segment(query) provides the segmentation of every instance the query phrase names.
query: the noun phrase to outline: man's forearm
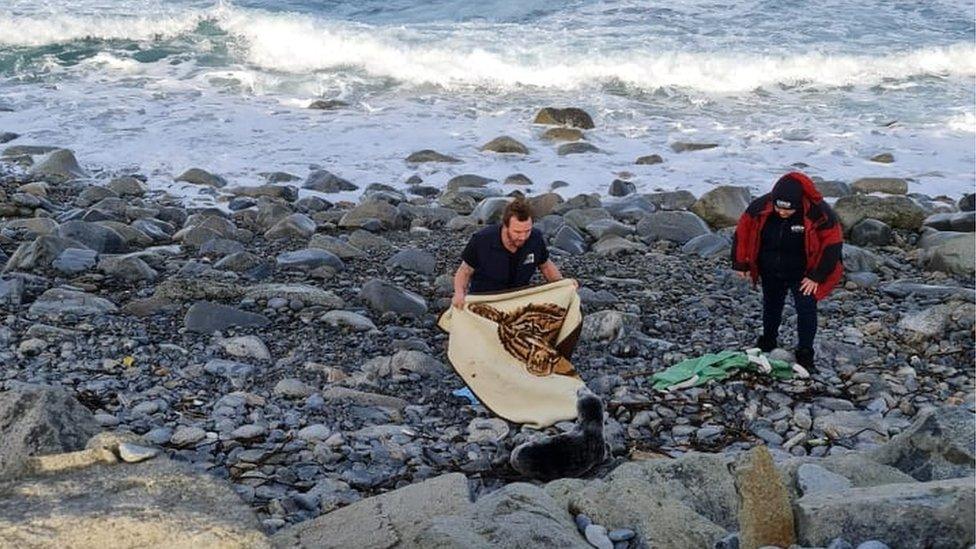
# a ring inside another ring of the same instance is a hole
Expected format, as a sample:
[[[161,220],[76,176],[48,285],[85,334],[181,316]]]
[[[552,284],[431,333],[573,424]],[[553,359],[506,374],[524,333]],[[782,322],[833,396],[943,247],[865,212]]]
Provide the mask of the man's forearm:
[[[456,272],[454,278],[454,294],[462,294],[466,293],[472,276],[472,270],[466,269],[463,264]]]
[[[540,271],[543,276],[547,282],[554,282],[562,279],[563,277],[558,269],[552,261],[548,261],[540,266]]]

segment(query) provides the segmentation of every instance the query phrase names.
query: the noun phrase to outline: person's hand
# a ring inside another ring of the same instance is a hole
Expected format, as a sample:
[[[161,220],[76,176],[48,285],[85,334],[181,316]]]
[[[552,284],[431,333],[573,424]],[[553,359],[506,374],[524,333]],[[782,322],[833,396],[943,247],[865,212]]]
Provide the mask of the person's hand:
[[[800,287],[801,292],[805,295],[810,295],[814,294],[817,290],[820,285],[816,282],[806,277],[801,280]]]
[[[746,280],[750,278],[750,273],[747,271],[734,271],[737,277],[743,280]]]
[[[466,294],[463,292],[455,292],[452,298],[452,306],[459,309],[463,308],[465,302]]]

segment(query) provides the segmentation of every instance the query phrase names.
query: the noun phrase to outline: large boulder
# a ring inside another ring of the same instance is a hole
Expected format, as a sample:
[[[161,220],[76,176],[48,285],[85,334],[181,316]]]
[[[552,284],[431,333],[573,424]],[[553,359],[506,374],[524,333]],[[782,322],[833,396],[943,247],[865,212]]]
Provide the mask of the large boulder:
[[[766,546],[789,547],[795,542],[794,519],[787,491],[766,447],[757,446],[739,458],[735,467],[736,485],[740,496],[739,529],[742,547],[755,548]]]
[[[849,272],[872,272],[878,268],[882,261],[877,254],[863,248],[846,243],[842,244],[842,258],[845,269]]]
[[[881,221],[896,229],[919,230],[926,216],[925,210],[911,198],[904,196],[886,196],[882,197],[860,194],[855,194],[839,198],[834,205],[834,210],[846,230],[850,230],[861,220],[869,218]]]
[[[971,211],[967,212],[946,213],[942,213],[934,214],[926,218],[922,225],[941,231],[973,232],[976,231],[976,212]]]
[[[534,118],[533,123],[545,125],[568,126],[583,129],[591,129],[595,127],[592,119],[590,115],[581,109],[577,108],[561,108],[547,107],[540,110]]]
[[[74,179],[88,177],[88,175],[79,165],[72,151],[65,149],[58,149],[47,154],[38,160],[30,170],[30,175],[36,178],[54,182],[62,182]]]
[[[100,464],[71,469],[73,454],[51,457],[53,470],[41,475],[0,483],[0,547],[234,547],[260,549],[271,547],[255,515],[228,484],[211,475],[193,471],[190,467],[161,457],[135,464]],[[130,447],[116,445],[113,450],[91,450],[87,452],[126,452]]]
[[[292,214],[278,222],[264,233],[264,237],[270,240],[296,238],[307,238],[315,234],[315,222],[311,218],[304,214]]]
[[[467,480],[461,473],[450,473],[361,501],[319,517],[284,529],[275,534],[272,539],[277,548],[353,547],[427,546],[423,544],[415,545],[415,537],[426,529],[436,517],[466,513],[471,505]]]
[[[427,303],[421,296],[378,279],[372,279],[363,286],[360,293],[360,298],[368,304],[375,312],[382,313],[390,312],[401,314],[421,315],[427,313]]]
[[[726,530],[695,511],[693,507],[678,499],[674,499],[661,489],[665,487],[635,476],[625,476],[618,478],[585,482],[575,479],[562,479],[546,485],[546,492],[559,503],[559,509],[572,509],[589,517],[596,523],[612,527],[625,526],[634,530],[645,546],[687,549],[709,547],[727,534]]]
[[[637,224],[636,233],[645,241],[650,242],[658,240],[669,240],[683,245],[694,238],[711,232],[704,220],[694,213],[683,211],[659,211],[647,215]]]
[[[343,260],[355,259],[366,256],[364,251],[339,238],[321,234],[316,234],[309,240],[308,248],[319,248],[330,252]]]
[[[683,142],[678,141],[671,144],[671,150],[677,153],[690,152],[713,149],[719,146],[717,143],[705,143]]]
[[[60,225],[58,229],[58,235],[63,238],[74,240],[83,244],[87,247],[100,253],[124,253],[128,251],[128,246],[125,238],[115,230],[97,223],[92,223],[81,221],[69,221]]]
[[[867,218],[854,225],[850,233],[850,239],[852,243],[858,246],[885,246],[891,243],[893,233],[891,227],[879,220]]]
[[[184,319],[184,323],[188,331],[200,333],[211,333],[215,331],[221,331],[233,326],[246,327],[256,326],[261,327],[269,324],[270,320],[262,315],[251,313],[227,306],[210,302],[200,301],[191,306]]]
[[[936,480],[972,476],[976,467],[976,416],[965,408],[955,407],[945,407],[923,412],[908,429],[897,435],[888,443],[873,452],[872,458],[881,463],[892,466],[921,481]]]
[[[933,271],[940,271],[948,273],[965,275],[972,274],[976,268],[976,233],[948,233],[948,236],[926,250],[922,258],[925,269]]]
[[[685,210],[689,209],[693,206],[697,199],[690,191],[684,190],[679,190],[675,191],[666,191],[643,194],[642,196],[660,209],[665,210]]]
[[[631,195],[620,199],[609,202],[605,205],[605,209],[616,219],[624,222],[637,224],[645,215],[656,212],[658,207],[643,196],[635,195]]]
[[[339,257],[326,250],[318,248],[307,248],[305,249],[288,252],[283,252],[276,257],[276,263],[279,268],[307,271],[317,269],[322,267],[326,267],[335,271],[341,271],[345,269],[345,264]]]
[[[37,385],[17,384],[12,389],[0,393],[0,479],[9,478],[27,470],[27,457],[76,451],[84,448],[88,440],[98,432],[99,428],[92,413],[67,392],[60,388]],[[4,527],[0,526],[0,543],[4,539],[2,533]],[[4,498],[0,490],[0,502]]]
[[[13,254],[6,262],[3,272],[18,271],[28,271],[38,268],[49,268],[67,249],[86,249],[84,245],[76,241],[51,235],[37,237],[33,242],[21,244]]]
[[[552,241],[553,246],[572,255],[579,255],[585,253],[589,247],[587,241],[579,231],[569,225],[563,225],[557,231]]]
[[[217,188],[225,187],[227,183],[226,179],[219,175],[213,174],[200,168],[191,168],[178,176],[175,180],[197,185],[207,186]]]
[[[434,274],[436,267],[436,257],[428,252],[419,249],[409,248],[400,251],[389,259],[385,264],[388,269],[402,269],[428,275]]]
[[[117,308],[111,301],[83,292],[59,288],[55,288],[46,291],[32,304],[29,310],[31,315],[50,317],[59,317],[65,315],[90,316],[116,312]]]
[[[462,162],[458,159],[429,149],[424,149],[411,154],[406,158],[406,162],[411,163],[441,162],[446,163],[457,163]]]
[[[439,548],[538,547],[557,547],[569,549],[586,549],[591,547],[578,532],[569,512],[539,488],[525,483],[514,483],[481,498],[471,506],[459,506],[459,512],[446,516],[435,516],[406,546]]]
[[[747,188],[734,186],[719,186],[707,192],[699,198],[690,209],[713,227],[720,228],[736,225],[741,215],[749,205],[750,199],[750,194]]]
[[[974,543],[974,478],[965,478],[921,483],[895,484],[808,494],[795,503],[796,530],[799,543],[805,546],[826,546],[837,537],[849,540],[879,540],[893,547],[968,547]]]
[[[859,179],[852,183],[851,187],[854,192],[866,194],[875,193],[881,193],[897,195],[905,195],[908,191],[908,181],[898,178],[887,178],[869,177]]]
[[[524,155],[529,153],[528,148],[523,144],[513,138],[506,136],[500,136],[490,141],[481,147],[481,151],[487,151],[499,153],[504,153],[519,154]]]
[[[385,201],[381,200],[367,200],[343,215],[339,222],[339,226],[345,228],[359,228],[368,227],[371,223],[378,222],[383,229],[393,229],[398,228],[402,225],[399,211],[396,207]]]
[[[728,255],[731,250],[731,240],[728,236],[717,233],[709,233],[697,236],[689,240],[682,246],[681,251],[686,254],[692,254],[700,257],[707,258]]]
[[[354,191],[358,189],[358,186],[326,170],[315,170],[309,174],[303,186],[304,189],[312,190],[325,193],[335,193],[347,191]]]

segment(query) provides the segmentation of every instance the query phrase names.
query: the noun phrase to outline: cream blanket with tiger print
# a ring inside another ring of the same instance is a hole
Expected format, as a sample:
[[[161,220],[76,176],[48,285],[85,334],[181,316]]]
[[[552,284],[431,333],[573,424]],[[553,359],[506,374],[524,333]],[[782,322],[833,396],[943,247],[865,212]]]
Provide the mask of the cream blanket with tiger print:
[[[451,307],[439,317],[438,326],[450,334],[447,354],[453,368],[482,403],[495,414],[510,421],[540,428],[562,421],[575,419],[577,412],[577,390],[584,386],[569,359],[578,338],[582,322],[579,298],[572,280],[564,280],[505,293],[468,296],[462,309]]]

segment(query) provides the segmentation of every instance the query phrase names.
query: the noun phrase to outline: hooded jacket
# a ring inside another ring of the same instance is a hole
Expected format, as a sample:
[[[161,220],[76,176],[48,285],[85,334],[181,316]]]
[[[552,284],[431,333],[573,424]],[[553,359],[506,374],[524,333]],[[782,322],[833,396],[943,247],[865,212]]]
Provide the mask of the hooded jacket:
[[[759,259],[762,230],[770,215],[774,215],[773,196],[779,194],[777,187],[783,185],[798,184],[802,190],[801,206],[804,223],[804,241],[806,253],[806,277],[820,284],[813,296],[819,301],[826,297],[838,283],[843,273],[843,264],[841,260],[843,233],[838,219],[808,176],[799,172],[790,172],[779,179],[771,192],[754,200],[740,218],[733,238],[732,249],[733,270],[748,271],[756,284],[760,276]]]

